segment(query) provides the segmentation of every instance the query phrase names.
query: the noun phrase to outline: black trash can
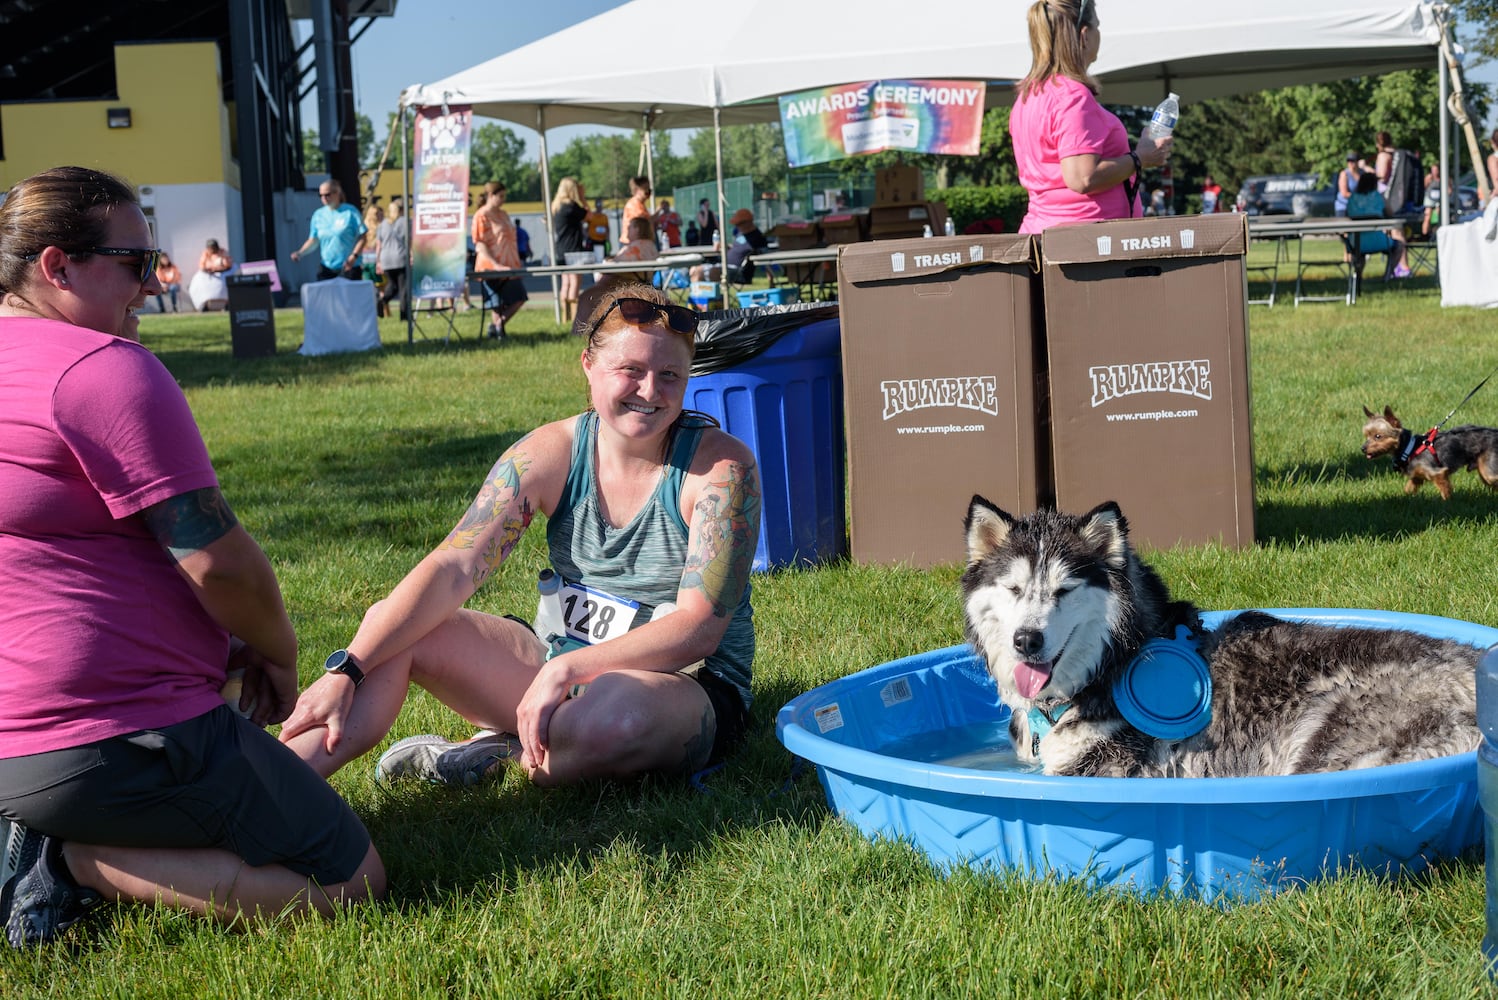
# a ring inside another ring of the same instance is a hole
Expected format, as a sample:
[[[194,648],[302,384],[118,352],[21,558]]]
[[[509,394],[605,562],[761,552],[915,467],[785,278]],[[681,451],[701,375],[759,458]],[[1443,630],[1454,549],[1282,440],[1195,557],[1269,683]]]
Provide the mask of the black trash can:
[[[276,348],[273,303],[269,274],[264,274],[230,275],[226,280],[228,292],[228,310],[230,315],[232,357],[245,358],[274,355]]]
[[[753,569],[762,572],[782,566],[806,564],[833,559],[846,552],[843,404],[839,310],[836,304],[809,303],[706,312],[699,321],[696,352],[685,405],[718,418],[724,430],[745,442],[754,453],[761,479],[762,516]]]

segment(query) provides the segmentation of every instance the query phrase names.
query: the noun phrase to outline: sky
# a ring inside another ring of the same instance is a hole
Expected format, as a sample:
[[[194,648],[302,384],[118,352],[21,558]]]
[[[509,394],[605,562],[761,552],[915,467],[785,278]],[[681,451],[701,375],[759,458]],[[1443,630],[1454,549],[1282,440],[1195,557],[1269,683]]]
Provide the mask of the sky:
[[[401,92],[411,84],[432,82],[466,69],[622,5],[620,0],[397,0],[395,16],[377,18],[351,48],[356,110],[374,122],[377,139],[384,138],[386,116],[396,110]],[[563,148],[578,135],[622,132],[601,126],[585,125],[548,130],[548,143],[553,151]],[[514,123],[499,121],[526,141],[528,156],[539,157],[537,132]],[[316,127],[316,93],[303,106],[304,127]],[[295,22],[302,38],[310,36],[311,22]],[[603,58],[619,58],[619,51],[601,53]],[[357,20],[354,32],[366,22]]]
[[[374,121],[377,138],[383,138],[385,117],[396,109],[400,94],[407,85],[439,80],[621,5],[623,0],[463,0],[398,0],[394,17],[377,18],[352,47],[356,110]],[[578,135],[623,132],[601,126],[581,125],[549,130],[548,141],[551,150],[561,150]],[[654,33],[664,44],[691,45],[691,25],[658,25]],[[1498,63],[1491,62],[1468,72],[1469,80],[1498,86]],[[500,122],[527,142],[527,156],[538,157],[538,135],[532,130],[511,122]],[[314,93],[303,106],[304,127],[316,127],[316,98]],[[684,153],[689,130],[673,132],[673,148]],[[310,22],[295,22],[301,38],[310,35]],[[602,58],[624,58],[622,50],[602,53]],[[705,13],[715,0],[704,0]],[[1480,134],[1491,134],[1492,124]]]

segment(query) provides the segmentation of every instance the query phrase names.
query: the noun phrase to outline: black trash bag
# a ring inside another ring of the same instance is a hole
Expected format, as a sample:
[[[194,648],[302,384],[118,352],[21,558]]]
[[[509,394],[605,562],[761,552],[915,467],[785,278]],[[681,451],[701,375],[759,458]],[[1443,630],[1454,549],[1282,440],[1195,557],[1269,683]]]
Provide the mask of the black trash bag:
[[[696,341],[696,350],[690,374],[696,376],[725,371],[759,356],[782,337],[796,329],[839,316],[838,303],[813,302],[708,311],[699,319]]]

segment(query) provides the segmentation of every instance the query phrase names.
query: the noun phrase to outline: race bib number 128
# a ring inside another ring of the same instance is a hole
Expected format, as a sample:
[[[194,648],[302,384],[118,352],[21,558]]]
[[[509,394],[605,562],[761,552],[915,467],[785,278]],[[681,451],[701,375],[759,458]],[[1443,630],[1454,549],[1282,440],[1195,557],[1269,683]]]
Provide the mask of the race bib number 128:
[[[563,616],[568,635],[583,642],[596,644],[627,632],[640,608],[639,602],[621,598],[597,589],[565,581],[560,592]]]

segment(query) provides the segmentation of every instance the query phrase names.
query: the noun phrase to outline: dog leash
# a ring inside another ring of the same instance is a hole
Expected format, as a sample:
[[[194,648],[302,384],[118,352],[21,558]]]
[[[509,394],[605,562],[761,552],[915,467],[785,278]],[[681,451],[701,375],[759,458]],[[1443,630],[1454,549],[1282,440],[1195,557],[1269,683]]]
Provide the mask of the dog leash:
[[[1458,409],[1473,397],[1498,371],[1498,365],[1485,376],[1442,420],[1423,436],[1416,438],[1406,428],[1402,431],[1399,450],[1393,457],[1393,463],[1398,471],[1404,472],[1413,456],[1425,450],[1433,451],[1435,439],[1441,428],[1454,416]]]
[[[1498,374],[1498,366],[1494,366],[1496,367],[1481,381],[1459,402],[1433,430],[1438,431],[1457,411],[1464,404],[1492,378],[1494,374]]]

